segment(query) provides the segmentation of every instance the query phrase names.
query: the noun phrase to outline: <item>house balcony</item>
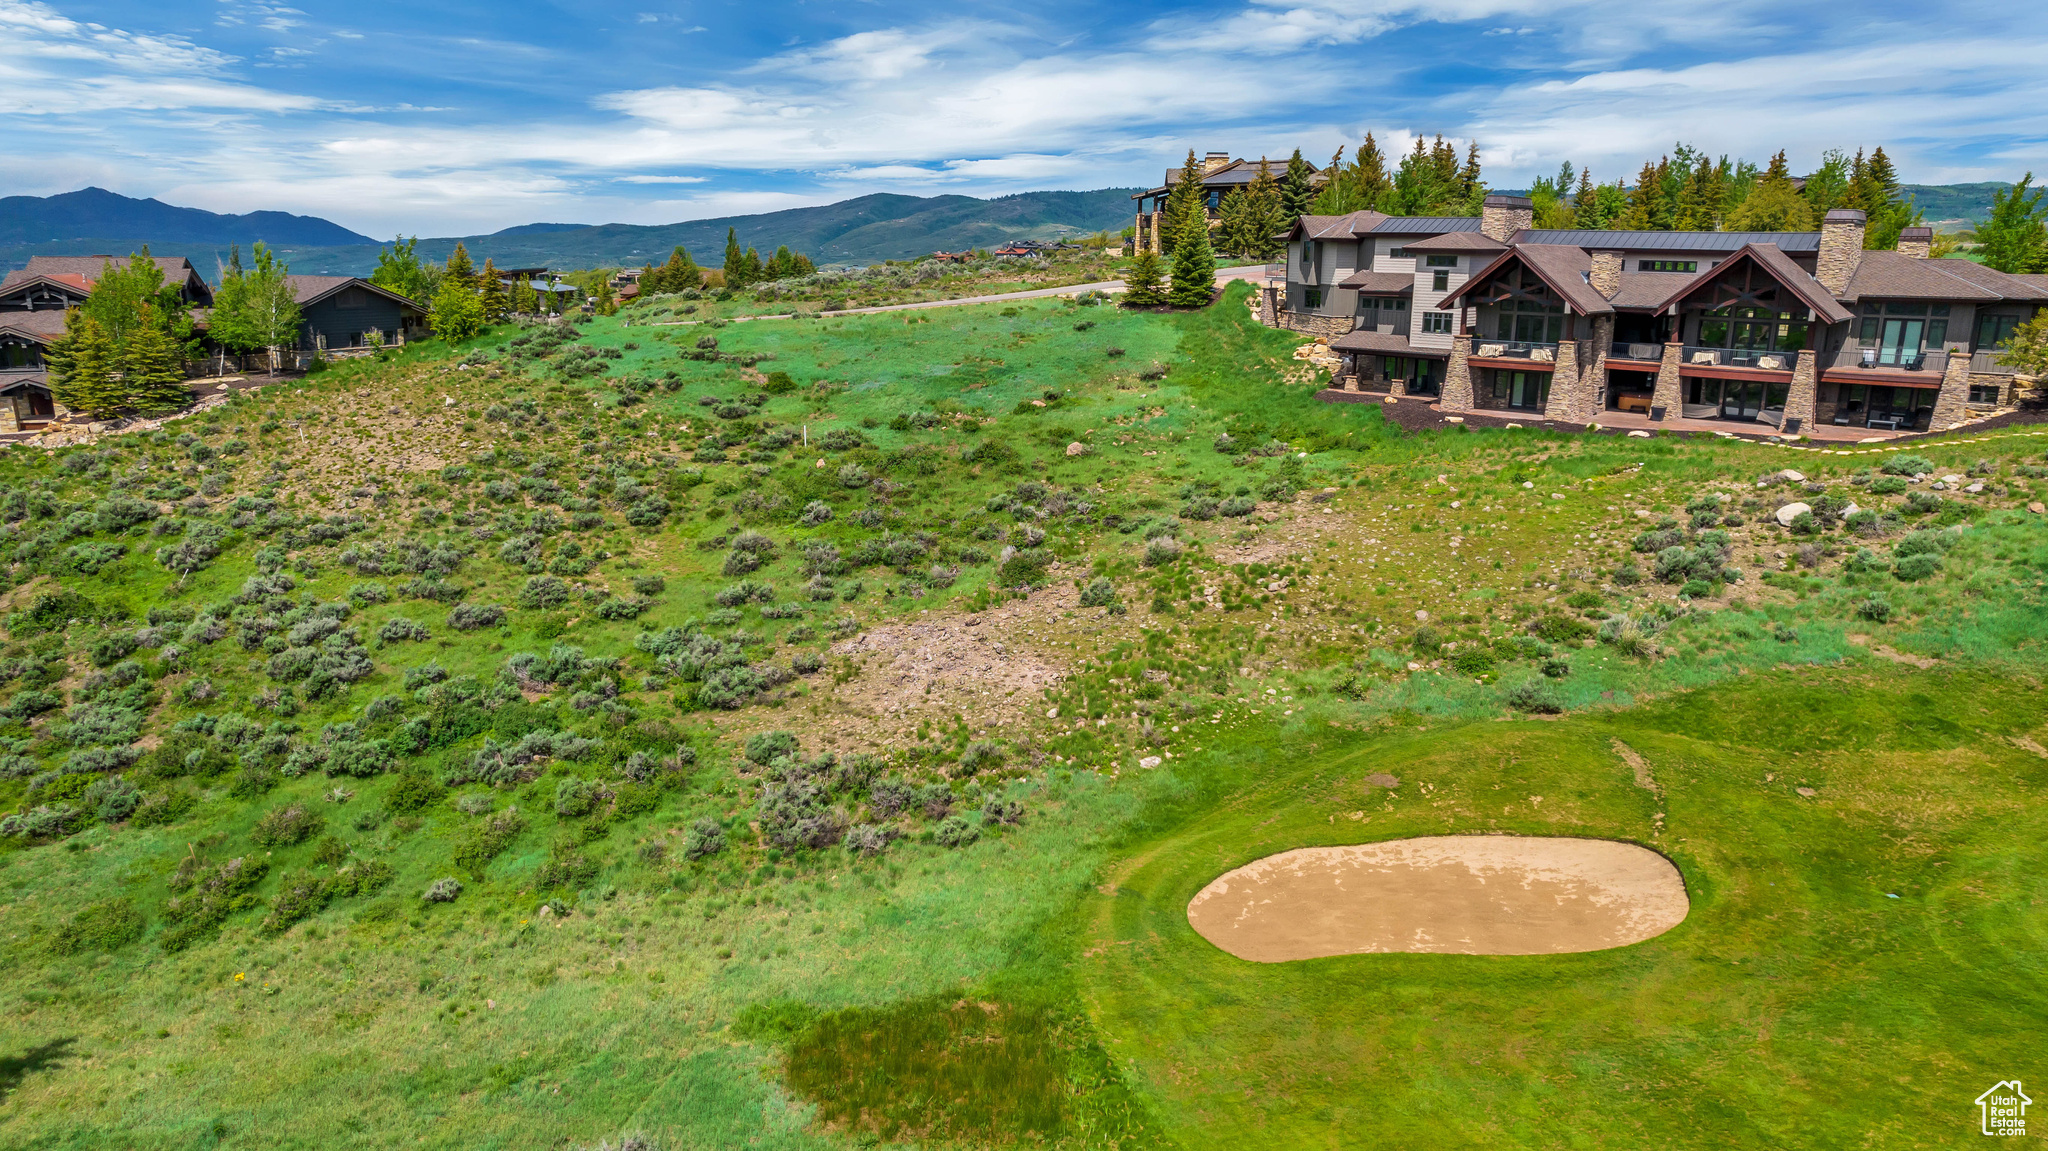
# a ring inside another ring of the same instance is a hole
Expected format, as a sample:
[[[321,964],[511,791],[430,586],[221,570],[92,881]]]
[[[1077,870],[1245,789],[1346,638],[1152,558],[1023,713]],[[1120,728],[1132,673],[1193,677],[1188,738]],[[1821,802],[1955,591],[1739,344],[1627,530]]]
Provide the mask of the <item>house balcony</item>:
[[[1686,345],[1681,350],[1680,365],[1682,374],[1706,372],[1710,370],[1729,369],[1790,374],[1797,360],[1798,352],[1755,349],[1721,348]]]
[[[1556,363],[1558,344],[1553,342],[1511,341],[1475,338],[1471,359],[1476,364],[1540,370],[1551,370]]]
[[[1609,349],[1609,361],[1627,361],[1655,366],[1660,364],[1663,356],[1664,344],[1657,342],[1615,341]]]

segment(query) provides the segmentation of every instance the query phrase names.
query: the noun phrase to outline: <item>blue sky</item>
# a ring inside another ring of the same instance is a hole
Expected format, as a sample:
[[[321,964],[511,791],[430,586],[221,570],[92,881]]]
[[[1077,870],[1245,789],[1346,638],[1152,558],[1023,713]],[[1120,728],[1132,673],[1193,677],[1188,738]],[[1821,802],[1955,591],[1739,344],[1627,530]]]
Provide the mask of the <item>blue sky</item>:
[[[2012,5],[1746,0],[1677,5],[1617,0],[1261,0],[1200,4],[892,0],[888,3],[459,2],[436,4],[0,0],[0,194],[47,194],[90,185],[218,211],[273,209],[320,215],[373,236],[469,234],[532,221],[656,223],[833,201],[872,191],[983,194],[1150,183],[1189,148],[1282,156],[1298,145],[1319,163],[1369,130],[1394,149],[1421,133],[1479,140],[1491,185],[1509,188],[1568,159],[1608,179],[1681,141],[1756,160],[1782,146],[1802,172],[1828,147],[1886,146],[1909,183],[2007,179],[2048,165],[2048,25]]]

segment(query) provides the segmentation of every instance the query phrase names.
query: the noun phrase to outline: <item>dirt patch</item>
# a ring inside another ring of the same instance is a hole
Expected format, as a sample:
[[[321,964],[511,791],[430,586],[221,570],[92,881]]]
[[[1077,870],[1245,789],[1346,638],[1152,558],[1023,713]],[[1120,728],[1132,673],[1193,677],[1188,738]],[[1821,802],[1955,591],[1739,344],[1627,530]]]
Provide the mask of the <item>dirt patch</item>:
[[[1650,765],[1640,754],[1619,739],[1612,739],[1612,747],[1616,755],[1631,767],[1636,786],[1661,797],[1661,790],[1655,779]]]
[[[1900,652],[1887,645],[1870,646],[1870,636],[1850,633],[1846,638],[1849,643],[1861,646],[1868,646],[1872,654],[1893,662],[1912,666],[1925,670],[1936,666],[1940,663],[1936,658],[1917,656]]]
[[[1604,840],[1494,836],[1419,837],[1364,845],[1296,849],[1253,862],[1217,878],[1192,899],[1187,914],[1196,931],[1225,951],[1256,963],[1365,953],[1552,954],[1610,949],[1658,936],[1683,921],[1689,909],[1683,879],[1669,860],[1640,846]]]

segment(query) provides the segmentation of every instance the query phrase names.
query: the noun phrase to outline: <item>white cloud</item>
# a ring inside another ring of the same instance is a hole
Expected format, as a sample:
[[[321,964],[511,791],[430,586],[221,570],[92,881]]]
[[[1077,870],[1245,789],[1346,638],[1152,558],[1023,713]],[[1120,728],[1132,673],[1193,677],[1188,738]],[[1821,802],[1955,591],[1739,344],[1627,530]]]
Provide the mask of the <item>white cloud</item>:
[[[660,175],[628,175],[617,178],[620,182],[634,184],[694,184],[707,182],[709,178],[700,176]]]

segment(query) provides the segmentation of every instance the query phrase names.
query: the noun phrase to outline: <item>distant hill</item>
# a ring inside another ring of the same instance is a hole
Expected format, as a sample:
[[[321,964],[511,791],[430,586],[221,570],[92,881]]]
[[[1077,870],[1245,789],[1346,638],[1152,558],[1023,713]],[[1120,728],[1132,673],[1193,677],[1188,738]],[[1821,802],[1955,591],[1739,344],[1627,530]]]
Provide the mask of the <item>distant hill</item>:
[[[505,267],[545,266],[558,269],[639,265],[664,261],[675,246],[684,246],[701,265],[720,266],[727,229],[734,228],[741,244],[759,249],[764,256],[785,244],[821,263],[865,263],[914,257],[934,251],[985,247],[1020,238],[1051,239],[1106,230],[1115,233],[1132,222],[1131,188],[1089,191],[1040,191],[985,200],[959,195],[930,197],[876,193],[829,205],[652,226],[610,224],[595,226],[541,223],[516,226],[487,235],[421,239],[417,247],[421,257],[444,261],[459,239],[480,264],[486,257]],[[340,238],[285,240],[246,226],[206,236],[176,231],[129,233],[134,239],[27,241],[0,231],[0,268],[20,267],[31,254],[126,254],[146,241],[156,255],[188,257],[210,279],[231,245],[263,237],[301,274],[367,275],[374,270],[381,242],[317,221]],[[194,212],[214,220],[301,219],[268,212],[229,218]],[[191,212],[146,201],[124,201],[174,212]]]
[[[46,197],[17,196],[0,198],[0,246],[99,243],[99,250],[121,255],[137,244],[249,244],[260,239],[273,246],[331,246],[375,243],[372,239],[323,219],[271,211],[229,215],[168,205],[154,199],[135,199],[92,186],[83,190]]]
[[[1902,185],[1902,192],[1912,196],[1916,205],[1931,225],[1950,224],[1953,228],[1972,227],[1988,218],[1992,207],[1993,193],[2006,190],[2014,186],[2009,182],[1984,182],[1944,186]]]

